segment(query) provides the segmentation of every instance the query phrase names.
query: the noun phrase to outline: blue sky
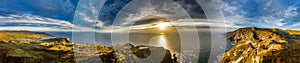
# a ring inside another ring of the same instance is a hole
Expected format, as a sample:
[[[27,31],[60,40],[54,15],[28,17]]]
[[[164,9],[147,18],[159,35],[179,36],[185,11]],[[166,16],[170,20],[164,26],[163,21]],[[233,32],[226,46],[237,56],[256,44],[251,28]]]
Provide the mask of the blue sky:
[[[78,4],[79,0],[0,0],[0,30],[20,30],[43,31],[65,31],[70,30],[73,28],[83,28],[87,29],[96,28],[96,30],[101,30],[110,29],[116,18],[124,20],[121,24],[129,23],[136,18],[143,18],[151,16],[163,16],[164,18],[177,20],[184,24],[179,26],[192,26],[187,20],[195,20],[196,28],[203,28],[212,27],[214,28],[219,27],[220,23],[216,22],[208,23],[205,16],[204,12],[195,0],[174,0],[171,2],[166,2],[172,0],[162,1],[169,4],[160,3],[160,1],[153,0],[149,5],[146,1],[141,1],[146,4],[141,4],[133,3],[137,5],[130,6],[130,2],[132,4],[133,0],[102,0],[96,2],[103,2],[103,4],[96,4],[90,5],[94,2],[89,2]],[[300,29],[298,26],[300,25],[300,17],[299,13],[300,1],[296,0],[215,0],[219,3],[219,7],[221,8],[225,18],[226,23],[220,25],[227,25],[229,29],[230,27],[237,28],[242,27],[253,26],[267,28],[276,27],[274,28],[293,29]],[[142,29],[149,28],[148,24],[152,24],[147,20],[137,20],[144,24],[142,26],[140,23],[137,29]],[[175,16],[170,12],[178,12],[184,14],[188,14],[189,19],[179,19],[186,16]],[[133,12],[127,11],[121,11],[125,8],[133,8],[131,10],[137,10]],[[122,18],[117,17],[119,13],[124,14],[124,16],[120,15]],[[181,10],[186,12],[174,11],[174,9]],[[78,20],[74,20],[74,16],[77,16]],[[82,10],[76,10],[76,8],[80,8]],[[127,28],[125,27],[119,27],[122,28]],[[187,22],[182,22],[184,20]],[[127,5],[128,7],[124,7]]]
[[[247,26],[266,27],[268,27],[285,28],[290,29],[300,29],[296,27],[299,26],[299,5],[300,1],[296,0],[226,0],[222,2],[223,10],[225,17],[227,20],[231,20],[231,19],[233,20],[228,22],[230,22],[236,24],[234,25]],[[236,20],[237,23],[235,23],[235,19]],[[236,19],[237,17],[240,19]]]

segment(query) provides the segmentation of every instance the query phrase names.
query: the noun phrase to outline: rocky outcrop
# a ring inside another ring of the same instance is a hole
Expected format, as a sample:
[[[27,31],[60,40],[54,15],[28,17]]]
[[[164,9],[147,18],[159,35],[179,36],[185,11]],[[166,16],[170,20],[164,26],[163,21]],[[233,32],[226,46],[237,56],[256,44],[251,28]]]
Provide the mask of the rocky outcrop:
[[[298,33],[293,33],[293,34],[284,30],[273,28],[268,29],[264,28],[248,27],[246,28],[241,28],[237,30],[227,33],[227,36],[226,36],[228,44],[230,44],[229,47],[232,47],[224,53],[222,59],[221,57],[221,62],[224,63],[299,63],[300,55],[300,40],[294,38],[299,38],[299,35],[294,35]]]
[[[80,62],[78,63],[85,62],[94,62],[101,61],[103,63],[119,63],[128,62],[128,60],[135,62],[137,62],[134,60],[141,58],[146,58],[151,55],[150,54],[151,52],[149,48],[154,52],[163,50],[166,51],[164,58],[161,62],[164,63],[168,63],[172,61],[170,51],[165,49],[161,47],[141,46],[137,46],[130,44],[119,45],[113,46],[106,46],[98,44],[75,44],[67,38],[60,38],[54,37],[48,34],[43,33],[14,31],[13,32],[7,31],[0,31],[0,63],[4,62],[5,63],[59,63],[71,63]],[[132,53],[127,53],[129,52],[134,52]],[[100,60],[98,58],[102,58]]]

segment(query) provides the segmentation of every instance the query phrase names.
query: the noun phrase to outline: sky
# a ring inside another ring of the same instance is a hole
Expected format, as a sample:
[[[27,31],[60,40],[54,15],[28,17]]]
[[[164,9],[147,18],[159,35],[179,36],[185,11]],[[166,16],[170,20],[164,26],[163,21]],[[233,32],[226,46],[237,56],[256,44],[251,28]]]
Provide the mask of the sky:
[[[169,21],[176,22],[171,24],[181,27],[192,28],[194,27],[198,29],[217,28],[224,28],[223,24],[228,28],[232,28],[234,29],[244,27],[253,26],[263,28],[300,29],[298,26],[300,26],[300,17],[299,13],[300,1],[296,0],[214,0],[217,4],[224,16],[224,20],[220,21],[208,21],[206,18],[205,12],[197,2],[196,0],[106,0],[62,0],[0,0],[0,30],[18,30],[41,31],[79,31],[94,30],[102,32],[108,32],[114,29],[117,29],[113,31],[120,31],[123,29],[130,29],[139,30],[152,29],[159,28],[159,23],[168,23],[163,26],[170,26]]]

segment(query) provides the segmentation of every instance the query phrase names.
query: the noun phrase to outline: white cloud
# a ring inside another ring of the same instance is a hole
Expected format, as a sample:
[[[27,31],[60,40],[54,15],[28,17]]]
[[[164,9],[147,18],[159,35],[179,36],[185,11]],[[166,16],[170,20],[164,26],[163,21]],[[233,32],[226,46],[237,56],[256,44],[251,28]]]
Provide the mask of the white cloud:
[[[11,26],[7,27],[0,27],[0,30],[3,30],[16,31],[24,30],[29,31],[63,31],[61,32],[68,31],[73,31],[70,29],[64,29],[49,27],[40,27],[26,26]],[[78,29],[77,31],[79,31]]]
[[[66,30],[65,31],[74,29],[74,30],[78,29],[82,29],[87,31],[89,30],[93,30],[88,28],[75,25],[67,21],[55,19],[44,17],[38,16],[36,15],[25,14],[21,15],[14,15],[0,16],[0,24],[2,25],[6,25],[2,27],[0,27],[1,28],[0,30],[23,30],[36,31],[40,29],[40,31],[62,31]],[[34,25],[38,25],[39,26],[34,26]],[[10,25],[13,24],[15,25]]]
[[[291,6],[287,8],[288,9],[284,11],[284,17],[288,17],[287,18],[296,16],[297,14],[298,16],[297,7]]]
[[[276,9],[268,8],[269,10],[267,11],[271,11],[273,12],[268,12],[267,15],[265,15],[260,18],[258,18],[258,21],[262,21],[259,23],[258,24],[264,25],[268,27],[285,27],[284,25],[288,24],[286,23],[286,19],[289,19],[294,17],[298,15],[297,10],[296,12],[297,8],[293,6],[290,6],[286,9],[280,9],[274,8]]]
[[[238,8],[242,6],[236,6],[228,4],[230,3],[225,2],[222,0],[218,0],[219,5],[220,3],[220,8],[221,8],[224,15],[224,19],[226,24],[227,24],[234,27],[238,24],[242,24],[249,23],[249,20],[252,18],[248,18],[244,16],[244,14],[248,14],[247,13],[240,9]]]
[[[148,7],[144,7],[140,9],[136,9],[139,10],[135,13],[127,13],[127,17],[122,18],[119,20],[124,20],[124,23],[123,21],[122,25],[126,25],[132,22],[132,21],[136,21],[141,19],[147,16],[154,15],[154,14],[158,15],[160,15],[156,13],[158,12],[155,10],[156,9],[150,6],[146,6]]]
[[[177,21],[174,22],[178,23],[177,26],[196,26],[197,27],[202,26],[216,28],[225,28],[224,26],[226,26],[226,28],[235,28],[239,28],[243,26],[239,26],[226,23],[222,22],[219,20],[209,20],[209,21],[206,19],[181,19]]]
[[[277,17],[270,15],[272,16],[265,16],[261,18],[260,19],[261,22],[257,22],[257,24],[263,25],[267,25],[267,27],[279,27],[284,25],[286,23],[283,23],[283,20],[285,19],[281,18],[275,18]]]
[[[73,23],[77,24],[75,25],[85,24],[89,24],[92,26],[86,26],[89,27],[103,27],[104,25],[102,21],[98,19],[100,10],[106,0],[98,0],[84,1],[85,0],[79,2],[77,7],[75,11],[74,18],[75,19],[82,19],[80,20],[74,20]]]
[[[41,24],[50,25],[54,25],[66,27],[75,27],[74,25],[68,22],[63,20],[59,20],[50,18],[48,18],[37,16],[26,14],[24,15],[14,15],[4,16],[0,16],[0,17],[1,22],[0,23],[4,24],[11,23],[16,23],[16,24],[20,23],[35,24]]]
[[[288,25],[284,28],[289,29],[295,29],[300,30],[300,22],[295,23],[290,25]]]
[[[221,10],[222,8],[223,13],[227,14],[228,15],[237,15],[238,8],[236,6],[232,6],[227,3],[223,1],[218,1],[220,5]]]
[[[224,2],[223,0],[218,0],[221,6],[221,10],[222,9],[225,16],[226,23],[233,25],[240,24],[248,26],[251,25],[259,27],[285,27],[287,19],[293,18],[294,17],[298,15],[297,8],[298,7],[292,6],[294,5],[286,7],[288,8],[283,8],[280,3],[279,1],[260,1],[265,3],[267,4],[254,3],[252,4],[262,5],[253,8],[257,8],[258,11],[250,11],[253,12],[261,12],[260,14],[255,16],[256,17],[246,17],[250,14],[244,11],[248,9],[242,9],[242,6],[248,6],[242,3],[237,3],[237,1]],[[229,2],[235,2],[234,5]],[[262,10],[258,10],[261,8],[262,8]]]

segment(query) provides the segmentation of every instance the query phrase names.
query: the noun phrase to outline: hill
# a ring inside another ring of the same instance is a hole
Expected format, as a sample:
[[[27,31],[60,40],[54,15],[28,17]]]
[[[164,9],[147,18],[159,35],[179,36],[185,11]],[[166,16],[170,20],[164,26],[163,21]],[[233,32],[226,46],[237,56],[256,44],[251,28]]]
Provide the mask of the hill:
[[[221,57],[221,62],[224,63],[299,63],[300,55],[300,40],[299,31],[293,30],[284,30],[273,28],[261,28],[251,27],[247,27],[245,28],[241,28],[231,32],[227,32],[226,36],[228,44],[232,44],[228,47],[230,47],[230,49],[224,53],[222,59]]]

